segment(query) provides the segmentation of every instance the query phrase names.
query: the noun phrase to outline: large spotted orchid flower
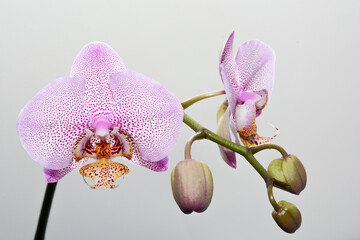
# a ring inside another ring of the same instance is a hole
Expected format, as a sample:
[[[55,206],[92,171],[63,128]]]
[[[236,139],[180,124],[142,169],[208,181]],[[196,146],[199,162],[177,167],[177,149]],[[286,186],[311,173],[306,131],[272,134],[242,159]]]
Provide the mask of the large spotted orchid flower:
[[[118,54],[107,44],[99,42],[94,42],[85,46],[76,57],[72,67],[70,77],[57,79],[39,92],[21,111],[18,122],[18,130],[22,144],[30,156],[44,167],[45,178],[47,182],[56,182],[72,170],[82,167],[79,172],[85,177],[90,177],[93,181],[92,188],[116,188],[116,179],[129,172],[128,167],[120,163],[111,160],[116,157],[122,157],[137,165],[143,166],[154,171],[165,171],[168,167],[168,153],[175,145],[179,136],[183,117],[183,110],[180,103],[176,97],[165,89],[157,82],[141,74],[127,70]],[[96,159],[93,163],[83,166],[89,158]]]
[[[262,137],[257,134],[256,117],[259,116],[269,100],[274,81],[274,73],[275,55],[273,50],[268,46],[262,42],[257,40],[251,40],[241,44],[235,58],[233,52],[233,47],[234,31],[226,42],[220,54],[220,62],[219,69],[227,97],[227,101],[223,104],[219,110],[220,115],[218,129],[218,134],[230,140],[229,125],[236,138],[236,142],[239,143],[238,136],[239,135],[242,143],[246,146],[258,145],[270,142],[276,135],[269,137]],[[220,146],[221,154],[224,160],[232,167],[236,167],[236,161],[234,152]]]

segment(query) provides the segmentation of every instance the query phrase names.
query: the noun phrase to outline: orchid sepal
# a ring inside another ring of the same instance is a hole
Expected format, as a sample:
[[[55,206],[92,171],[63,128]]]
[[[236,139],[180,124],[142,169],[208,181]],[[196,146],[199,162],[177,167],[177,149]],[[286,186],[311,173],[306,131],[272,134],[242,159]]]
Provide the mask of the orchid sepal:
[[[230,111],[229,109],[227,100],[225,100],[219,107],[217,114],[217,120],[218,124],[216,134],[220,135],[219,136],[231,141],[231,135],[230,137],[229,127]],[[218,145],[220,152],[220,154],[224,161],[230,166],[234,168],[236,168],[236,157],[235,152],[227,148],[220,145]]]

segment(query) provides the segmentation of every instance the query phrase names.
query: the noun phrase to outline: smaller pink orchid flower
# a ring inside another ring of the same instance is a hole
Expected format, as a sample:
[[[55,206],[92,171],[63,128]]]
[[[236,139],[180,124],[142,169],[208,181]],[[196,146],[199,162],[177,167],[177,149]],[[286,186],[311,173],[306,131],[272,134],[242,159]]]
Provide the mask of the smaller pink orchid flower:
[[[180,134],[183,116],[183,108],[176,97],[157,82],[141,74],[127,70],[118,54],[107,44],[99,42],[94,42],[87,45],[80,51],[73,64],[70,77],[57,79],[44,88],[31,100],[25,106],[20,113],[18,121],[18,130],[22,144],[30,156],[44,167],[44,172],[47,183],[57,181],[73,170],[83,166],[80,170],[81,175],[93,179],[93,188],[116,188],[116,179],[129,172],[128,167],[120,163],[111,160],[116,157],[127,159],[134,164],[146,167],[154,171],[164,171],[168,169],[168,153],[175,145]],[[90,159],[95,159],[95,162],[84,166],[85,162]]]
[[[232,32],[220,54],[220,60],[219,69],[226,93],[228,103],[228,107],[219,123],[218,131],[220,135],[230,140],[229,124],[236,138],[237,143],[239,143],[237,135],[238,133],[242,143],[246,146],[258,145],[270,142],[276,135],[267,138],[257,135],[256,117],[259,116],[269,100],[274,81],[274,75],[275,55],[273,50],[268,46],[262,42],[257,40],[251,40],[244,43],[239,47],[236,57],[234,57],[233,50],[233,46],[234,32]],[[222,158],[232,167],[236,167],[236,161],[234,152],[220,146]]]

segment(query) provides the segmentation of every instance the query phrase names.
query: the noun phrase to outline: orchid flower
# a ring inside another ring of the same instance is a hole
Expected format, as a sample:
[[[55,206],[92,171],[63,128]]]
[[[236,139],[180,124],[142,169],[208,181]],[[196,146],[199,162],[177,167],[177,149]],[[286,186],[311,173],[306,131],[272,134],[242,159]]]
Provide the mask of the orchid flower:
[[[220,108],[218,114],[218,134],[230,140],[229,125],[236,138],[236,142],[239,143],[237,134],[239,134],[242,143],[246,146],[258,145],[270,142],[277,134],[271,137],[262,137],[257,134],[256,117],[259,116],[269,100],[274,81],[274,73],[275,55],[273,50],[268,46],[262,42],[257,40],[251,40],[241,44],[235,58],[233,52],[233,47],[234,31],[232,33],[225,44],[220,54],[220,60],[219,69],[227,97],[227,101]],[[234,152],[220,146],[221,154],[224,160],[232,167],[236,167],[236,161]]]
[[[92,188],[116,188],[116,179],[129,172],[128,166],[111,160],[116,157],[128,159],[131,163],[145,167],[154,171],[164,171],[168,169],[168,153],[175,145],[179,136],[183,117],[183,109],[178,99],[164,88],[157,82],[141,74],[127,70],[122,60],[114,50],[105,43],[94,42],[84,46],[74,61],[71,71],[70,77],[60,78],[51,83],[43,89],[31,100],[25,106],[20,113],[18,121],[18,130],[22,144],[30,156],[44,167],[45,178],[47,182],[56,182],[70,172],[81,167],[80,172],[84,177],[92,178],[93,182]],[[96,159],[94,163],[83,166],[90,158]]]

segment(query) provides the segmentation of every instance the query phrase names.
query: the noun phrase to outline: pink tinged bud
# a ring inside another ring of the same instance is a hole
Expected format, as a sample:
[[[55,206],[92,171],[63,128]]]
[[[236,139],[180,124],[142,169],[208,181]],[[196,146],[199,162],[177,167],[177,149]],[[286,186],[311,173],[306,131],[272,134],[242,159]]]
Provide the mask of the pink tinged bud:
[[[307,178],[305,169],[300,161],[297,157],[293,155],[289,155],[288,157],[284,159],[282,158],[273,160],[270,164],[268,168],[268,172],[277,180],[287,183],[291,186],[293,193],[298,195],[306,186]]]
[[[213,182],[212,175],[210,170],[206,164],[200,161],[189,159],[185,159],[177,164],[174,168],[171,175],[171,181],[173,194],[174,198],[183,213],[189,214],[194,211],[199,213],[205,211],[208,207],[211,201],[213,192]]]
[[[294,205],[288,202],[284,201],[277,202],[281,208],[277,211],[274,210],[272,213],[273,218],[281,229],[286,232],[289,233],[294,233],[301,225],[302,219],[301,214],[297,207]]]

